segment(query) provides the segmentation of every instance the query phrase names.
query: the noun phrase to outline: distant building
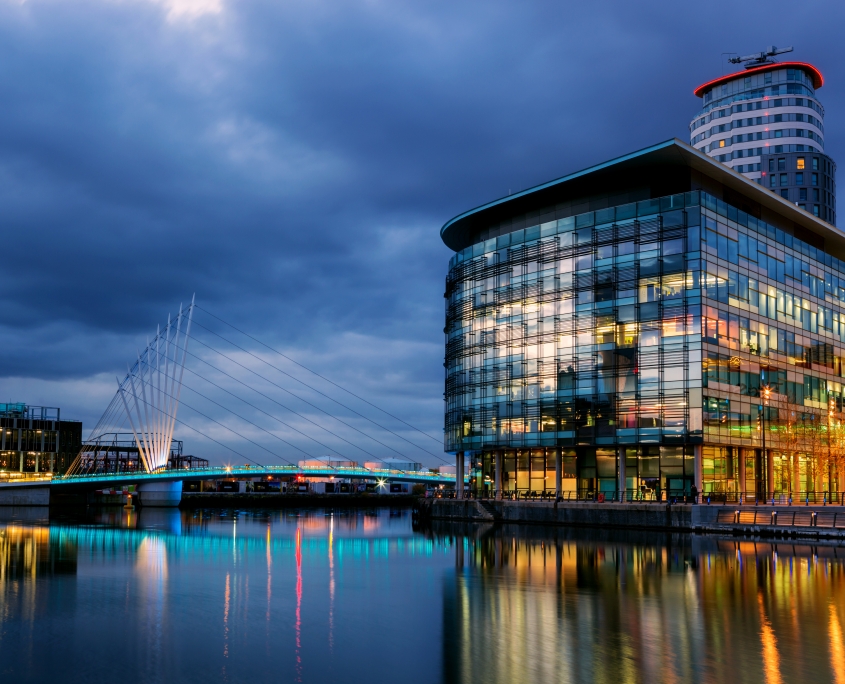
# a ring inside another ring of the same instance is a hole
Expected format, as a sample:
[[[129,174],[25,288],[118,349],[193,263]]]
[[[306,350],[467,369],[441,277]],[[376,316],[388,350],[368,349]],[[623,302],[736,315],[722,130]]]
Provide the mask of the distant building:
[[[82,449],[82,421],[60,420],[60,408],[32,406],[22,403],[0,404],[0,473],[64,473]]]
[[[832,224],[836,224],[835,181],[836,164],[824,151],[824,108],[816,96],[825,81],[816,66],[800,62],[775,62],[770,56],[792,49],[779,50],[771,48],[766,52],[734,59],[735,63],[746,62],[744,70],[717,78],[699,86],[694,92],[704,104],[690,124],[690,144],[812,214]]]
[[[408,472],[417,472],[422,470],[422,465],[421,463],[398,459],[388,459],[383,461],[377,461],[365,462],[364,467],[368,469],[381,469],[398,470]]]

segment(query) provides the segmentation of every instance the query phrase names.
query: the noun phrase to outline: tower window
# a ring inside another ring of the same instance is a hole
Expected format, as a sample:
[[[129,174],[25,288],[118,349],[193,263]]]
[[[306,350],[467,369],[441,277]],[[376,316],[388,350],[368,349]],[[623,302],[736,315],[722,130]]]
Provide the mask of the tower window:
[[[784,158],[779,158],[778,161],[778,170],[781,171],[785,171],[786,169],[786,159]]]
[[[788,184],[788,174],[784,173],[780,174],[780,185],[783,186],[787,186]]]
[[[803,172],[799,172],[797,173],[796,174],[796,182],[795,180],[796,185],[803,185],[804,181],[804,176]]]
[[[796,161],[796,168],[799,170],[803,170],[805,167],[805,161],[803,157],[799,157]]]
[[[818,170],[819,168],[819,159],[817,158],[813,158],[812,163],[813,161],[812,166],[813,170]]]
[[[807,188],[800,188],[799,191],[799,200],[802,201],[806,201],[807,199]]]
[[[788,191],[787,189],[783,189],[780,191],[781,193],[782,198],[786,199],[790,198],[788,196]]]

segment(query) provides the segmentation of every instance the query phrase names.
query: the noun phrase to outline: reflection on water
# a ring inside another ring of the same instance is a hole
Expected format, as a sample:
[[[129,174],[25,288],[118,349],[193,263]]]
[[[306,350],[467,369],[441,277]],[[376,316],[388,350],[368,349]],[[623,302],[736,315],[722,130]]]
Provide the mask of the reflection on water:
[[[59,512],[50,519],[23,511],[0,510],[0,670],[8,681],[121,682],[485,682],[715,682],[732,681],[845,683],[845,550],[834,546],[757,543],[702,537],[578,531],[555,528],[438,525],[415,533],[406,512],[192,512],[114,509],[73,516]]]
[[[712,682],[760,680],[767,683],[817,681],[845,683],[841,624],[845,618],[845,549],[791,544],[739,543],[696,537],[665,538],[641,536],[633,544],[620,534],[615,541],[591,541],[588,534],[522,527],[473,536],[458,536],[457,573],[444,585],[444,682],[511,682],[520,680],[568,682],[618,681],[629,682]],[[440,534],[455,534],[455,530],[442,526]]]

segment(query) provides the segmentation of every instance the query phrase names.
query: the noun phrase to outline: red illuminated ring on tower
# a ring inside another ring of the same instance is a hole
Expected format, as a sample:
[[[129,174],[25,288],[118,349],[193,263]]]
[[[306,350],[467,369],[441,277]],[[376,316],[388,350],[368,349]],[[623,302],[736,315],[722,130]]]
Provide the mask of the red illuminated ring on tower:
[[[701,85],[694,90],[694,95],[698,97],[703,97],[705,91],[722,83],[730,81],[751,74],[764,72],[786,67],[797,68],[802,68],[810,72],[812,76],[814,88],[817,89],[822,87],[824,83],[823,77],[820,71],[813,65],[807,63],[797,62],[781,62],[779,63],[769,64],[749,69],[720,77]]]

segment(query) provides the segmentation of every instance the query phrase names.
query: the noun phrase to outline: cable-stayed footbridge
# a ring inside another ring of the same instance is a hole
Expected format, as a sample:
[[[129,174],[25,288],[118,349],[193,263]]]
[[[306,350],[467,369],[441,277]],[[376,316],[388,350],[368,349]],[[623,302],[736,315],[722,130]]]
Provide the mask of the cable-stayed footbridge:
[[[0,490],[48,487],[55,491],[99,489],[136,484],[143,503],[178,504],[182,481],[240,478],[290,480],[326,478],[338,481],[375,482],[384,487],[388,482],[420,483],[436,487],[455,485],[455,475],[422,467],[421,461],[449,463],[443,456],[442,441],[374,403],[203,308],[193,300],[165,323],[137,354],[122,378],[118,377],[116,392],[66,473],[24,472],[0,481]],[[199,456],[182,454],[184,441],[203,453]]]

